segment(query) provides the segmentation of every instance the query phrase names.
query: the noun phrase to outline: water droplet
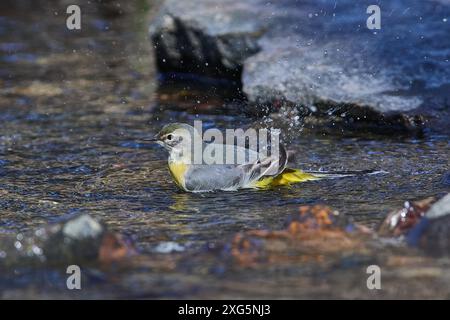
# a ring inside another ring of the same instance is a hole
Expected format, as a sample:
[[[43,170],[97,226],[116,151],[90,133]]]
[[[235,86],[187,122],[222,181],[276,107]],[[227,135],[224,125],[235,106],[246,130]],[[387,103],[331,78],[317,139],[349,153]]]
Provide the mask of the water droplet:
[[[14,245],[17,250],[21,250],[22,246],[21,242],[20,241],[16,241],[14,244]]]
[[[32,250],[35,255],[41,255],[42,253],[42,249],[39,247],[35,245],[33,245]]]

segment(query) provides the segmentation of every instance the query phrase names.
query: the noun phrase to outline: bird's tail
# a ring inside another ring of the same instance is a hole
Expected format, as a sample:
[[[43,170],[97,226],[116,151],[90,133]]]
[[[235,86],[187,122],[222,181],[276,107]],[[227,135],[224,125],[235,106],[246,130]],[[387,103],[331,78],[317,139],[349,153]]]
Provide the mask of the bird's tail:
[[[367,170],[355,171],[336,171],[332,172],[312,171],[304,171],[297,169],[285,168],[279,175],[275,176],[270,176],[264,177],[256,182],[254,186],[261,189],[269,188],[279,186],[291,185],[292,184],[324,179],[332,179],[346,177],[368,175],[383,173],[384,171]]]

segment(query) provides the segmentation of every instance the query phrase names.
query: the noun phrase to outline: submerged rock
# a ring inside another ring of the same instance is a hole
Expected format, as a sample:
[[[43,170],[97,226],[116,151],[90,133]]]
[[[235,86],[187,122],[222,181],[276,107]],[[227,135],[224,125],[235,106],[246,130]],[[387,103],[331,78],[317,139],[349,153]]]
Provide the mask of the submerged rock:
[[[434,204],[427,212],[419,224],[414,228],[411,231],[408,238],[408,242],[412,245],[417,245],[427,253],[436,256],[450,256],[450,194],[447,195]]]
[[[79,240],[83,239],[90,238],[94,239],[99,237],[104,231],[103,227],[98,221],[94,219],[90,216],[86,214],[84,214],[72,220],[70,220],[63,225],[62,231],[63,237],[74,240]]]
[[[432,197],[421,201],[405,202],[404,208],[389,214],[378,230],[374,231],[363,226],[353,223],[344,216],[326,206],[321,205],[307,206],[300,206],[299,213],[291,216],[285,229],[279,230],[251,230],[235,235],[230,246],[230,253],[233,258],[240,266],[251,267],[270,264],[276,265],[301,263],[326,264],[331,261],[339,261],[345,257],[356,257],[366,259],[379,257],[383,252],[386,254],[397,248],[399,244],[405,243],[412,247],[419,247],[428,255],[445,256],[450,255],[450,194],[438,201]],[[395,253],[400,255],[413,253],[407,246],[400,246],[402,250]]]
[[[150,32],[156,52],[158,67],[161,72],[175,71],[242,79],[243,90],[251,104],[261,108],[285,103],[309,107],[313,113],[327,117],[337,117],[353,123],[385,123],[396,129],[415,129],[421,126],[423,119],[419,116],[432,114],[437,108],[448,107],[450,87],[449,61],[450,47],[450,22],[446,20],[450,15],[450,4],[442,1],[392,1],[379,4],[381,11],[381,30],[370,30],[365,26],[369,15],[365,12],[372,1],[316,1],[300,1],[292,0],[269,2],[261,0],[242,1],[234,0],[203,0],[189,1],[165,0],[159,18],[150,26]]]
[[[418,224],[423,217],[427,211],[436,200],[434,197],[432,197],[419,201],[411,201],[413,202],[406,201],[403,208],[399,210],[391,212],[385,219],[380,226],[378,232],[379,235],[385,237],[397,237],[406,235],[410,230]]]
[[[1,242],[0,249],[0,260],[2,266],[28,266],[34,264],[54,265],[75,263],[76,264],[91,264],[100,263],[107,264],[121,260],[128,256],[133,255],[135,251],[131,243],[123,236],[117,233],[110,231],[100,222],[87,214],[82,214],[66,221],[35,230],[34,232],[17,234],[14,238],[8,237],[4,237]]]
[[[55,225],[45,231],[47,240],[44,242],[43,249],[44,253],[47,259],[56,261],[61,260],[74,261],[78,259],[89,260],[93,260],[97,259],[98,251],[102,237],[106,230],[99,222],[87,214],[83,214],[64,223]]]
[[[421,201],[410,202],[406,202],[404,208],[389,215],[382,224],[379,230],[379,235],[387,237],[403,237],[408,245],[421,248],[427,254],[439,256],[446,256],[450,255],[450,193],[436,202],[435,198],[431,197]]]
[[[363,254],[367,252],[367,242],[361,240],[371,235],[370,231],[360,226],[353,224],[337,212],[323,205],[301,206],[298,213],[291,216],[290,221],[285,229],[272,231],[268,230],[253,230],[237,234],[232,241],[231,248],[231,254],[238,264],[244,266],[253,266],[265,263],[286,264],[299,262],[304,263],[323,263],[341,256]]]
[[[43,251],[47,258],[56,261],[60,260],[65,261],[77,262],[78,261],[110,263],[121,259],[135,252],[130,243],[123,235],[107,230],[106,226],[87,214],[83,214],[62,224],[54,226],[43,246]]]

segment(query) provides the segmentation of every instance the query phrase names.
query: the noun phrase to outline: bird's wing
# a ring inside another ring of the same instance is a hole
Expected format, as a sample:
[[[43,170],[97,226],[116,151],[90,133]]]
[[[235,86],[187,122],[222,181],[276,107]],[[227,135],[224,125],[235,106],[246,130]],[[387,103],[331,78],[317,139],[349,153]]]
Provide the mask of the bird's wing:
[[[226,164],[230,165],[239,164],[248,164],[253,163],[259,159],[262,159],[266,157],[263,153],[259,153],[256,151],[246,148],[240,146],[223,144],[209,143],[211,144],[205,144],[204,147],[202,157],[203,164]]]
[[[245,184],[246,186],[253,185],[254,182],[266,177],[279,175],[286,167],[288,160],[288,156],[286,151],[284,147],[280,143],[280,151],[278,156],[275,155],[260,159],[251,164],[240,165],[240,167],[244,170],[246,179]]]
[[[210,165],[191,165],[185,175],[185,189],[188,191],[197,192],[201,192],[217,190],[235,190],[242,186],[245,176],[244,170],[239,165],[229,165],[214,164]]]
[[[239,188],[251,186],[256,181],[264,177],[277,175],[283,171],[287,163],[287,155],[286,151],[282,145],[280,145],[279,155],[267,157],[265,154],[237,146],[229,145],[222,145],[224,152],[235,155],[234,161],[238,160],[238,155],[245,155],[245,161],[242,165],[235,162],[227,164],[192,164],[185,175],[185,186],[186,190],[196,192],[218,190],[235,190]]]

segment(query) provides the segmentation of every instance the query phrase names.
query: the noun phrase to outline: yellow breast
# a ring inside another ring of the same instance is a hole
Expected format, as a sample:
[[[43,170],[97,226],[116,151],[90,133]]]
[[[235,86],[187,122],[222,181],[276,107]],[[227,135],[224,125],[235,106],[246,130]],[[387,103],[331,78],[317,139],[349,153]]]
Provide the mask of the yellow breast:
[[[184,189],[185,183],[185,174],[188,168],[188,166],[184,163],[180,162],[176,162],[170,161],[169,164],[169,170],[173,178],[178,186]]]

